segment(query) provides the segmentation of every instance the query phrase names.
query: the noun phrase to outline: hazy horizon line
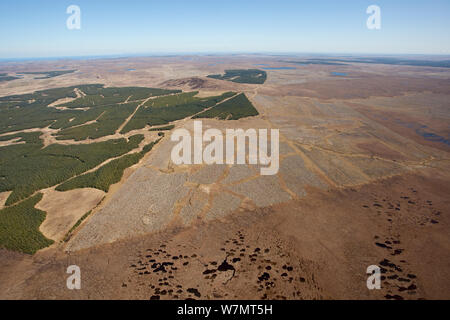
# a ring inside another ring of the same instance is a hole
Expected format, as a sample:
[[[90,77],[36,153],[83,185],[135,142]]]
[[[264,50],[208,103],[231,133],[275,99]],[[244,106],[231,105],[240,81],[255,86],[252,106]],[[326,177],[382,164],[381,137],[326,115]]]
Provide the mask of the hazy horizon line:
[[[163,57],[186,56],[219,56],[223,55],[228,56],[240,56],[244,55],[265,56],[294,56],[299,55],[322,56],[337,56],[341,57],[348,56],[392,56],[413,56],[417,57],[422,56],[445,57],[450,58],[450,54],[424,53],[374,53],[352,52],[341,53],[337,52],[298,52],[294,51],[278,52],[266,52],[262,51],[258,52],[246,51],[218,51],[204,52],[200,51],[196,52],[172,52],[137,53],[109,54],[76,55],[70,56],[48,56],[26,57],[0,57],[0,62],[18,62],[22,61],[57,60],[68,60],[111,59],[142,57]]]

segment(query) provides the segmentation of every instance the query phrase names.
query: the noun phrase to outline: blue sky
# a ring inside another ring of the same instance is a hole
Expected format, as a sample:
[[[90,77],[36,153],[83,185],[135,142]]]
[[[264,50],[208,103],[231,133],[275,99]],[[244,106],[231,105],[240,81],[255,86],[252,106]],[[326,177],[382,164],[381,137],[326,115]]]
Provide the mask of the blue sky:
[[[109,0],[1,0],[0,5],[0,58],[48,57],[67,56],[211,52],[295,52],[320,53],[427,54],[450,54],[450,0],[309,0],[225,0],[166,0],[162,1],[146,0],[129,0],[125,1]],[[373,4],[380,6],[382,19],[381,30],[370,30],[366,29],[367,7]],[[66,29],[67,7],[73,3],[81,8],[81,30],[70,30]]]

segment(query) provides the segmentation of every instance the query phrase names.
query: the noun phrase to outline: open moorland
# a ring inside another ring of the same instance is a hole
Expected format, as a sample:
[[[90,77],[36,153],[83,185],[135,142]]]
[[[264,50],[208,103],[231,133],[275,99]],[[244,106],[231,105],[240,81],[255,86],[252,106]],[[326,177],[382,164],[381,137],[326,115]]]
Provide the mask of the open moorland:
[[[0,63],[0,298],[67,299],[187,299],[450,299],[449,219],[450,201],[450,70],[447,59],[355,58],[246,55],[223,56],[208,55]],[[173,130],[182,128],[192,133],[194,120],[202,120],[205,129],[280,129],[280,169],[276,175],[262,176],[259,165],[216,164],[176,165],[171,160]],[[83,276],[82,290],[66,290],[66,269],[71,263],[80,266]],[[382,290],[368,290],[366,268],[371,265],[381,266]]]

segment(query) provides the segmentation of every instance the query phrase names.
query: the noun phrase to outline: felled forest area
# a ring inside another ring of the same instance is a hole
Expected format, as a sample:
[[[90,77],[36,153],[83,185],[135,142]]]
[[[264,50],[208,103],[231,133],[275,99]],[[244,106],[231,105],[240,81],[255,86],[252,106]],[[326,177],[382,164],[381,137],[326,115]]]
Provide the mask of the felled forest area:
[[[189,118],[213,118],[232,120],[259,114],[243,93],[228,92],[212,97],[198,97],[198,92],[138,87],[105,87],[99,84],[90,84],[38,91],[28,94],[0,97],[0,183],[0,191],[5,200],[0,211],[0,247],[32,254],[38,250],[52,244],[53,240],[47,238],[38,230],[47,213],[34,207],[42,198],[42,192],[49,188],[62,192],[76,189],[93,188],[108,192],[113,184],[120,182],[126,169],[138,163],[164,136],[164,132],[175,128],[174,121]],[[48,76],[58,76],[52,73]]]

